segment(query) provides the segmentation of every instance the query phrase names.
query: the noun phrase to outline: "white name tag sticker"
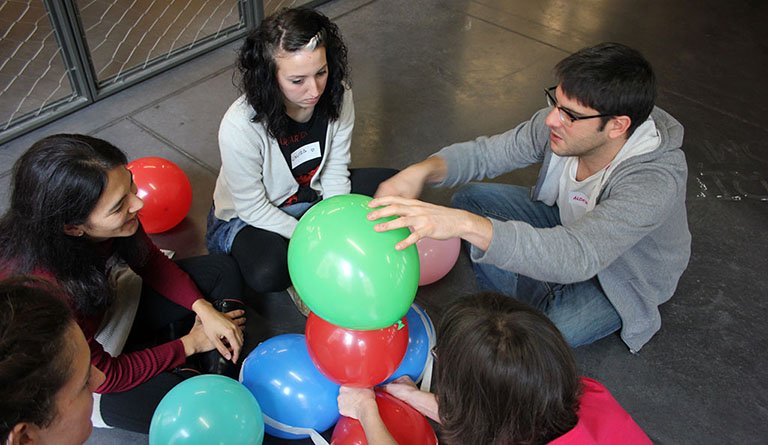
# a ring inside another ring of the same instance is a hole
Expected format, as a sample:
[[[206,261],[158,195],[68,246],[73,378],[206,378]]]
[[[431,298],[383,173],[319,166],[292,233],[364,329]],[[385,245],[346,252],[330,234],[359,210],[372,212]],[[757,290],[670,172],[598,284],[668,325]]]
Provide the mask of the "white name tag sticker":
[[[293,169],[300,165],[304,163],[313,159],[321,157],[321,151],[319,142],[314,142],[303,146],[294,151],[291,155],[291,165]]]
[[[569,203],[574,206],[587,208],[589,202],[589,198],[584,193],[572,191],[569,194]]]

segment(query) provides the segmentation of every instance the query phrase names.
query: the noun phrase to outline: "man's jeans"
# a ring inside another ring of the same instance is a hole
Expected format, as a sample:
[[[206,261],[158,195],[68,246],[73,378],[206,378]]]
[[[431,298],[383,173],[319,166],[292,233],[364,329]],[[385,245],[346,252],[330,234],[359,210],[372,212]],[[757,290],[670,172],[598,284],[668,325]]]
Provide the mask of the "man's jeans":
[[[497,291],[527,303],[542,311],[553,321],[570,345],[574,347],[591,343],[616,331],[621,327],[621,319],[603,291],[596,277],[583,282],[568,284],[559,284],[540,281],[489,265],[472,262],[478,285],[482,290]],[[558,207],[530,200],[528,188],[503,184],[473,183],[464,186],[453,195],[452,203],[454,207],[501,221],[515,220],[525,222],[537,228],[548,228],[561,225]]]

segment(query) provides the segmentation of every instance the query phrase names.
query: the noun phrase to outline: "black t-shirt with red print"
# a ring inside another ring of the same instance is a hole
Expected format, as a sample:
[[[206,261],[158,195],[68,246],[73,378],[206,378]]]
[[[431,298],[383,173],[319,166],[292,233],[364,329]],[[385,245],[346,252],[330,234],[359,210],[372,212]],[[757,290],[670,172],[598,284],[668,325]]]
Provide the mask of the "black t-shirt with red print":
[[[300,123],[289,119],[287,136],[278,138],[278,142],[284,157],[294,177],[299,185],[299,190],[280,205],[281,207],[301,202],[312,202],[318,199],[317,193],[309,187],[310,181],[319,167],[324,153],[326,136],[328,125],[328,119],[317,119],[314,113],[311,119],[305,123]]]

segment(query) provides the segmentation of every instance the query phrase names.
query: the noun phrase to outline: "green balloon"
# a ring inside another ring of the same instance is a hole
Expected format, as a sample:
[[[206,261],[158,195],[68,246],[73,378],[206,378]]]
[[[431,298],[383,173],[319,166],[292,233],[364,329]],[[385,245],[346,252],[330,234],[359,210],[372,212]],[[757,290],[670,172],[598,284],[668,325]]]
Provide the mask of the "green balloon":
[[[415,244],[399,252],[394,246],[411,234],[406,228],[383,232],[375,232],[373,225],[395,218],[393,217],[370,222],[366,216],[372,209],[368,207],[371,197],[351,194],[331,197],[316,204],[300,219],[291,239],[288,250],[288,264],[290,276],[297,293],[313,312],[330,323],[349,329],[368,330],[385,328],[400,320],[408,311],[416,295],[419,277],[419,257]]]
[[[165,395],[156,409],[150,424],[149,437],[149,445],[205,445],[209,444],[230,445],[255,445],[262,444],[264,435],[264,421],[262,412],[258,403],[253,395],[245,386],[233,379],[219,375],[201,375],[186,380],[178,384]]]

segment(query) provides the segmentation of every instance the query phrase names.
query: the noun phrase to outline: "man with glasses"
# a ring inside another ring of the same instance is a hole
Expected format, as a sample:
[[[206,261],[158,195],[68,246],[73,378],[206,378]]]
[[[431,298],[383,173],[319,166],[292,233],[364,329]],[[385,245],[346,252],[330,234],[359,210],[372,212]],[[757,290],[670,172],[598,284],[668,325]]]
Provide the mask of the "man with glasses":
[[[550,317],[572,346],[588,344],[617,331],[632,352],[636,352],[659,330],[661,323],[658,307],[672,296],[690,257],[690,237],[685,206],[687,167],[682,149],[683,128],[673,117],[655,106],[656,86],[652,67],[638,51],[617,43],[605,43],[573,53],[555,66],[557,85],[544,91],[547,107],[535,113],[531,119],[502,134],[450,145],[423,161],[408,167],[380,186],[370,207],[385,206],[370,213],[369,220],[394,215],[400,218],[376,225],[378,232],[408,226],[413,233],[395,247],[402,249],[424,237],[442,239],[460,236],[467,244],[479,287],[499,291],[537,307]],[[454,186],[496,176],[540,162],[539,178],[533,188],[491,183],[471,183],[463,186],[453,197],[451,209],[416,200],[425,185]]]

